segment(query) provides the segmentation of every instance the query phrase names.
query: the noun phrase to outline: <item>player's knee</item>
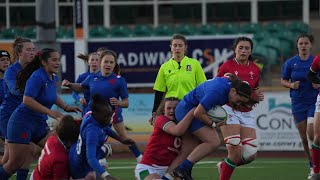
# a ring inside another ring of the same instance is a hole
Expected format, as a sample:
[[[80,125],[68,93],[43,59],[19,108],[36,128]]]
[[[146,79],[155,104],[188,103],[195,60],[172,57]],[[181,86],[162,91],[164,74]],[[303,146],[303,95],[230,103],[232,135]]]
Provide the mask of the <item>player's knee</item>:
[[[242,158],[246,161],[251,161],[255,159],[257,151],[258,151],[258,141],[254,138],[245,138],[247,139],[243,139],[241,143],[242,143]]]
[[[239,145],[241,141],[240,136],[240,134],[235,134],[237,135],[232,135],[225,138],[224,137],[224,141],[226,145],[227,146],[237,146]]]

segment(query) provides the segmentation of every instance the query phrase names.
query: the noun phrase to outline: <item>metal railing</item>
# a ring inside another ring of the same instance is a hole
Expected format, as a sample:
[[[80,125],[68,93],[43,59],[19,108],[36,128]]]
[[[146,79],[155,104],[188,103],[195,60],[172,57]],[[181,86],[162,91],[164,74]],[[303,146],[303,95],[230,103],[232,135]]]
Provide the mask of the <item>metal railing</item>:
[[[106,28],[111,26],[111,16],[110,12],[112,6],[126,6],[149,5],[153,5],[153,26],[157,27],[159,23],[159,5],[178,4],[201,4],[201,24],[207,24],[207,4],[211,3],[215,3],[250,2],[250,10],[251,8],[250,17],[250,21],[254,23],[258,22],[258,2],[287,1],[301,1],[302,5],[302,21],[307,24],[309,24],[309,0],[155,0],[121,1],[104,0],[102,1],[92,1],[82,0],[90,6],[103,6],[103,24]],[[33,2],[20,2],[22,3],[14,2],[10,2],[10,0],[6,0],[5,3],[0,4],[0,7],[5,7],[6,11],[6,28],[10,28],[11,25],[10,20],[10,7],[36,7],[36,0]],[[65,6],[73,7],[74,4],[72,0],[69,2],[59,2],[59,0],[55,0],[56,2],[56,16],[56,28],[60,25],[59,7],[67,7]]]

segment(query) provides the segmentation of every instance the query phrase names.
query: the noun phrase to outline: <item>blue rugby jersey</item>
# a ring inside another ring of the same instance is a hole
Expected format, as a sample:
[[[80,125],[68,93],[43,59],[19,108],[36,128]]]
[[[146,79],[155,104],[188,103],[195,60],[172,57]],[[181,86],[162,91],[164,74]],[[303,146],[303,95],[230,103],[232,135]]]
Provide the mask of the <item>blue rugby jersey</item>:
[[[216,78],[209,80],[206,81],[198,86],[186,95],[184,96],[183,101],[186,101],[185,102],[193,107],[197,107],[200,103],[204,108],[207,111],[217,105],[223,105],[227,103],[229,99],[229,94],[231,87],[231,83],[228,78],[221,77],[216,77]]]
[[[120,99],[118,98],[124,99],[128,98],[128,94],[127,85],[125,79],[119,75],[112,73],[108,76],[102,76],[100,72],[96,74],[90,74],[81,84],[82,87],[90,90],[90,95],[99,94],[108,101],[109,101],[110,98],[114,97],[118,99]],[[91,102],[90,100],[88,107],[90,107]],[[116,108],[112,106],[113,110]]]
[[[314,58],[314,56],[310,55],[307,60],[301,60],[298,54],[285,62],[282,68],[282,78],[285,80],[291,80],[291,82],[300,81],[299,89],[291,89],[290,87],[290,97],[294,100],[302,100],[300,99],[307,100],[315,100],[318,94],[318,90],[317,90],[312,87],[312,83],[307,79],[307,75],[309,71]]]

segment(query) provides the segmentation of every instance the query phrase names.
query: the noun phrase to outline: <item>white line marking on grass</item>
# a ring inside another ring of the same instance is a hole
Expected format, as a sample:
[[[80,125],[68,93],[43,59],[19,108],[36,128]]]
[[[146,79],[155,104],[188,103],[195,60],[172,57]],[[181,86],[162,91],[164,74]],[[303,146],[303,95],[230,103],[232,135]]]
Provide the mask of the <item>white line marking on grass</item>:
[[[110,170],[114,169],[112,170],[123,169],[133,169],[136,167],[134,166],[123,166],[119,167],[111,167],[107,168]],[[201,167],[196,166],[192,168],[195,169],[216,169],[216,167],[209,166]],[[262,166],[256,167],[250,167],[246,166],[248,167],[242,167],[240,168],[251,169],[256,169],[267,168],[265,167],[260,167]]]

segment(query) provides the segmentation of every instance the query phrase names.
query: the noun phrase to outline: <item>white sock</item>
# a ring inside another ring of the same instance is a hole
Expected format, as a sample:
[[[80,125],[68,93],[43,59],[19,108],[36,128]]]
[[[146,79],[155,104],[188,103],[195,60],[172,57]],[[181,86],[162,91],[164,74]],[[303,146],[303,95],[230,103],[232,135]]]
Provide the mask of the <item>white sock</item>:
[[[136,157],[137,162],[140,163],[142,159],[142,158],[143,157],[141,153],[138,157]]]

